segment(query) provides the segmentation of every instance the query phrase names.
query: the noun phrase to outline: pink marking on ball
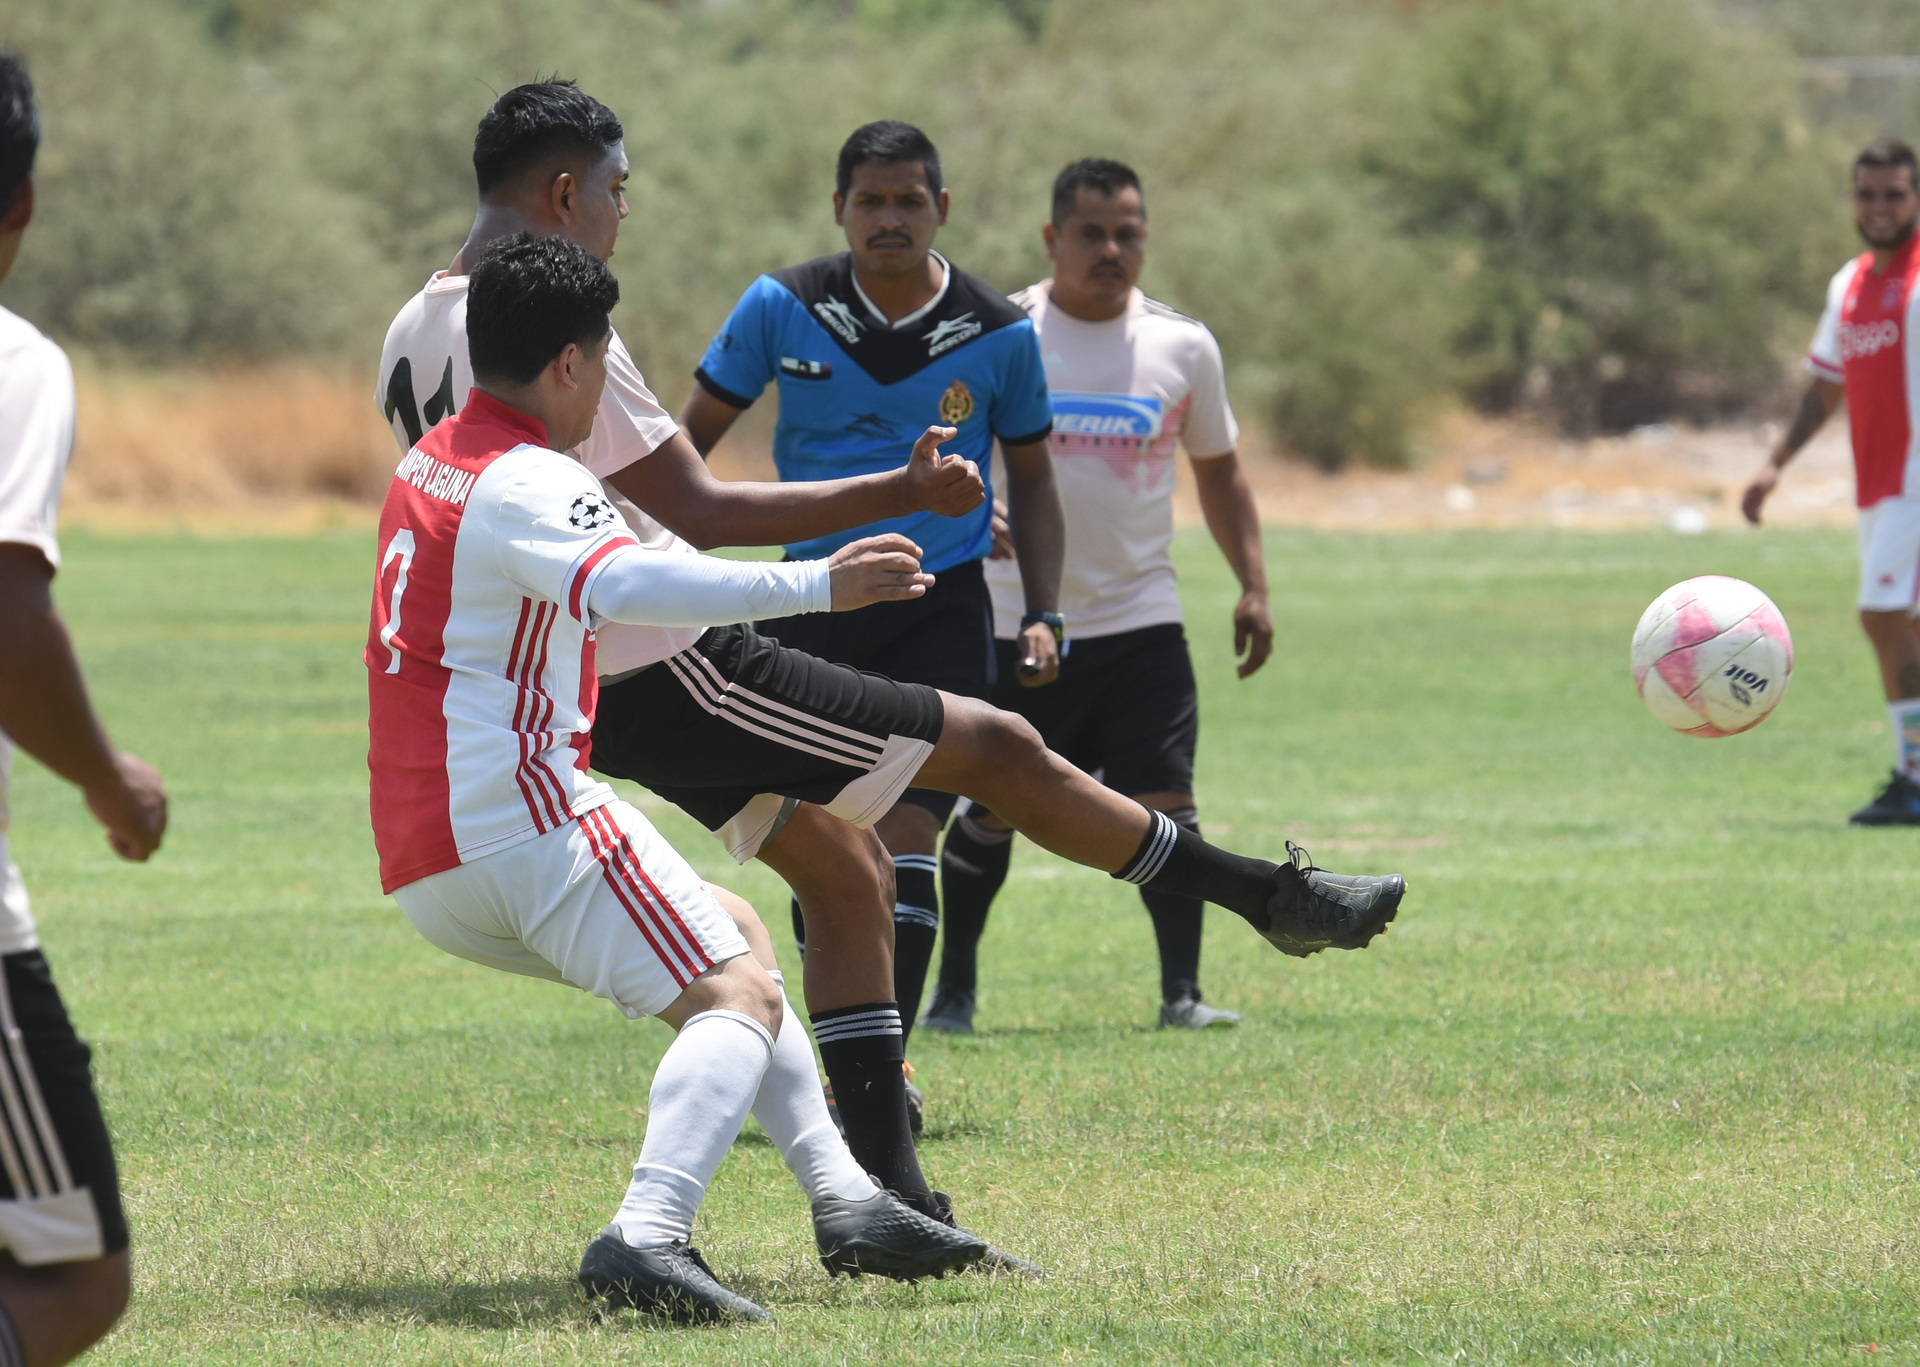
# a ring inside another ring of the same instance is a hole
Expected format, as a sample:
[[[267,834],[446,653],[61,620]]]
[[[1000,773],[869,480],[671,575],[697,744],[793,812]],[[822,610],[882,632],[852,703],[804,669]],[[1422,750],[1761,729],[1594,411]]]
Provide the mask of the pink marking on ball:
[[[1714,619],[1711,613],[1695,599],[1688,602],[1676,615],[1672,632],[1673,646],[1680,648],[1700,645],[1722,634],[1723,629]]]
[[[1785,653],[1785,666],[1789,674],[1793,667],[1793,645],[1790,632],[1783,617],[1771,603],[1766,603],[1757,608],[1751,617],[1765,635],[1780,643]]]
[[[1670,651],[1653,666],[1675,694],[1693,710],[1704,717],[1706,713],[1704,706],[1697,696],[1700,681],[1698,675],[1695,649],[1689,648]]]

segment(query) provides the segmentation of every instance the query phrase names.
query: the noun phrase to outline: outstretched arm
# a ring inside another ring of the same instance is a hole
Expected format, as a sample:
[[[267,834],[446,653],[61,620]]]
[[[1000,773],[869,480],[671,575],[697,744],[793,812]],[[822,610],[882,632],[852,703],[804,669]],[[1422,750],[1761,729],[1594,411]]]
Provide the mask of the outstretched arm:
[[[710,626],[804,613],[851,610],[877,602],[921,597],[934,578],[919,569],[919,547],[905,537],[893,534],[852,542],[828,559],[775,563],[738,561],[629,547],[612,555],[597,572],[586,601],[595,618],[630,624],[670,627]]]
[[[92,708],[70,638],[53,605],[50,590],[52,567],[37,548],[17,543],[0,543],[0,640],[7,644],[0,652],[0,730],[59,775],[80,787],[93,814],[103,823],[114,851],[131,860],[145,860],[159,846],[167,821],[166,795],[158,772],[134,756],[116,751]]]
[[[1844,384],[1817,377],[1812,381],[1804,395],[1791,425],[1771,451],[1767,462],[1743,492],[1741,508],[1749,522],[1759,524],[1764,503],[1777,485],[1781,471],[1824,424],[1845,397]]]
[[[977,508],[985,493],[975,464],[957,456],[941,456],[936,447],[954,434],[951,428],[929,428],[897,470],[836,480],[777,483],[721,480],[713,476],[702,459],[739,412],[698,388],[680,418],[684,429],[648,456],[611,475],[609,483],[648,514],[696,547],[777,545],[803,541],[879,521],[923,511],[958,517]]]
[[[1223,456],[1191,461],[1198,497],[1206,524],[1241,585],[1242,595],[1233,612],[1235,656],[1242,656],[1237,673],[1243,679],[1262,668],[1272,652],[1273,629],[1258,510],[1246,474],[1233,451]]]

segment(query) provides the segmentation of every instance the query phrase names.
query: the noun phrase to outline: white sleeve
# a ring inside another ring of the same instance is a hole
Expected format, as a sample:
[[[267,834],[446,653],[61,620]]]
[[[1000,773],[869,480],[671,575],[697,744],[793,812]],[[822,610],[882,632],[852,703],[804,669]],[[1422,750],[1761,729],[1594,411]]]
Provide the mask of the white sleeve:
[[[616,332],[610,340],[606,357],[607,381],[590,436],[570,453],[598,478],[605,478],[652,453],[680,429],[658,402]]]
[[[56,531],[59,504],[74,437],[74,383],[70,364],[56,345],[35,335],[31,341],[0,357],[0,542],[33,545],[56,570],[60,562]]]
[[[1190,383],[1190,408],[1181,433],[1181,439],[1190,459],[1208,459],[1232,454],[1238,445],[1239,430],[1227,398],[1222,357],[1218,344],[1210,332],[1202,328],[1200,343],[1196,349]]]
[[[623,520],[595,481],[577,462],[556,453],[543,452],[536,463],[503,485],[494,517],[493,545],[500,572],[528,595],[557,603],[575,619],[585,622],[592,581],[620,549],[638,546]]]
[[[831,610],[831,583],[826,559],[777,563],[729,561],[707,556],[654,552],[630,546],[614,553],[592,579],[588,601],[594,620],[664,627],[704,627]]]
[[[1825,307],[1806,357],[1806,368],[1817,377],[1837,383],[1844,382],[1844,359],[1840,342],[1840,317],[1846,294],[1858,265],[1857,261],[1851,262],[1834,276],[1830,284]]]

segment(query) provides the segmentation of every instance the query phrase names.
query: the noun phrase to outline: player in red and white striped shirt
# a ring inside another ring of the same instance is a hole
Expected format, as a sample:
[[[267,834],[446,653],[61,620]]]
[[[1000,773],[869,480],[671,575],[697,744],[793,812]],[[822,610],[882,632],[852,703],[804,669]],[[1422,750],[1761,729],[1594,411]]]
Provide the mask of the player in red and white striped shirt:
[[[594,630],[604,621],[678,628],[852,607],[925,593],[914,545],[898,535],[857,542],[829,560],[755,565],[641,548],[587,469],[561,453],[589,436],[603,387],[617,286],[603,263],[564,239],[519,236],[496,243],[473,274],[466,317],[476,386],[463,410],[424,435],[398,467],[381,513],[377,577],[368,642],[373,822],[383,884],[423,936],[450,953],[511,972],[568,983],[608,999],[631,1017],[656,1014],[679,1032],[654,1075],[645,1141],[624,1203],[588,1249],[579,1276],[592,1293],[680,1318],[767,1318],[760,1308],[720,1286],[687,1241],[703,1190],[750,1112],[761,1118],[810,1192],[823,1259],[835,1266],[918,1278],[980,1259],[985,1242],[922,1216],[877,1188],[827,1120],[805,1035],[742,934],[766,935],[744,902],[729,910],[638,812],[587,772],[596,693]]]
[[[1895,767],[1886,789],[1850,819],[1860,825],[1920,824],[1920,575],[1920,348],[1912,340],[1920,309],[1920,160],[1908,145],[1889,139],[1871,145],[1856,158],[1852,193],[1858,230],[1869,248],[1833,276],[1824,313],[1806,361],[1813,378],[1794,422],[1743,496],[1743,511],[1755,523],[1783,468],[1845,399],[1849,411],[1856,475],[1861,555],[1860,619],[1879,659],[1895,747]]]

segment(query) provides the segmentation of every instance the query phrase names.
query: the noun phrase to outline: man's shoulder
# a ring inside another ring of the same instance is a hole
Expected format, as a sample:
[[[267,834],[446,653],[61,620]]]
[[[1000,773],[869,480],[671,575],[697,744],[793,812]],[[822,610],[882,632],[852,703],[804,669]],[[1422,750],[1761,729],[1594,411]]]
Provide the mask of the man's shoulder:
[[[1006,294],[949,262],[953,278],[941,308],[935,312],[937,317],[956,318],[969,315],[982,323],[985,330],[990,331],[1032,321],[1027,308]]]
[[[468,277],[436,272],[396,313],[387,331],[385,351],[403,349],[417,340],[423,331],[432,330],[436,335],[455,325],[464,333],[464,311],[466,306]]]
[[[0,353],[8,370],[16,374],[28,374],[44,377],[65,377],[70,384],[71,365],[63,349],[28,320],[0,306]]]
[[[1141,293],[1139,297],[1140,316],[1144,320],[1150,320],[1152,325],[1165,328],[1174,332],[1188,332],[1197,337],[1210,337],[1211,333],[1204,323],[1194,317],[1182,313],[1163,302]]]
[[[777,293],[766,288],[770,284],[775,285],[803,305],[808,307],[829,300],[845,301],[853,298],[851,252],[842,252],[825,256],[760,276],[744,297],[778,298]]]

